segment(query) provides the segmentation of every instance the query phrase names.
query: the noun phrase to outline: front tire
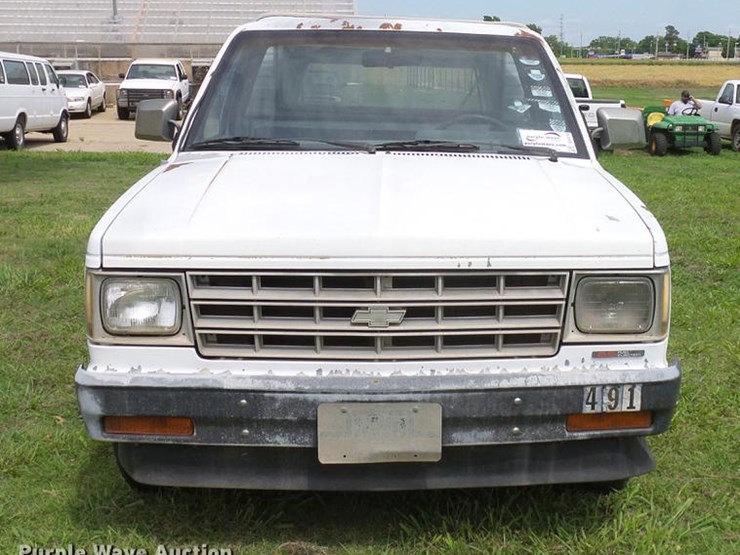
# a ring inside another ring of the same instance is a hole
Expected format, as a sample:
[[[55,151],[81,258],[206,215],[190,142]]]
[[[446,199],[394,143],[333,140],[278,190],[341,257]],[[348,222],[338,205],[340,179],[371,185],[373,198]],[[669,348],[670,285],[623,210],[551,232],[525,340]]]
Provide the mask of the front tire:
[[[128,120],[129,118],[130,112],[128,108],[124,108],[118,107],[117,110],[117,114],[119,119],[122,120]]]
[[[87,103],[86,104],[85,113],[84,111],[83,116],[86,120],[87,119],[91,118],[92,114],[92,110],[91,99],[88,99]]]
[[[105,112],[107,107],[106,104],[106,98],[104,94],[100,105],[98,108],[98,112],[103,113],[101,112]]]
[[[52,134],[55,142],[62,143],[67,142],[68,138],[69,126],[68,128],[69,116],[65,113],[63,113],[56,127],[52,130]]]
[[[183,106],[182,97],[178,94],[176,98],[177,105],[177,109],[176,120],[181,120],[183,116]]]
[[[8,145],[11,150],[22,150],[25,146],[25,121],[21,115],[17,120],[12,130],[4,136]]]
[[[740,124],[736,124],[732,130],[731,139],[731,146],[732,150],[736,152],[740,151]]]
[[[649,146],[649,151],[651,155],[662,157],[667,153],[668,142],[666,137],[663,133],[657,132],[651,134]]]
[[[708,135],[706,139],[706,144],[705,148],[706,152],[710,154],[715,156],[720,154],[722,150],[721,139],[719,133],[715,131]]]

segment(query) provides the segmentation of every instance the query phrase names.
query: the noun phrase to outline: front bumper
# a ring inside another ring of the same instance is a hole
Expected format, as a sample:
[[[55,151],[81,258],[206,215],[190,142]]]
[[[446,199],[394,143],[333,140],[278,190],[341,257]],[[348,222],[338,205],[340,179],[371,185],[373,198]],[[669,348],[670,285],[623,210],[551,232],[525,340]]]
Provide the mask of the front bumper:
[[[68,100],[68,111],[71,113],[82,113],[86,111],[87,103],[87,99],[80,100],[75,100],[77,101]]]
[[[641,437],[667,430],[678,398],[681,371],[678,366],[656,369],[605,371],[580,370],[543,374],[512,374],[432,376],[240,376],[229,373],[176,375],[172,374],[92,371],[80,366],[76,375],[78,400],[89,434],[96,439],[118,443],[118,459],[125,472],[137,481],[159,485],[269,489],[400,489],[491,486],[617,480],[650,471],[654,464]],[[371,403],[375,402],[439,403],[442,407],[442,461],[435,463],[395,463],[343,465],[321,465],[317,459],[317,407],[324,403]],[[653,412],[652,426],[637,430],[568,432],[565,415],[582,412],[585,386],[642,383],[642,409]],[[188,416],[195,422],[195,435],[184,437],[161,437],[106,434],[101,426],[104,415],[127,416]]]

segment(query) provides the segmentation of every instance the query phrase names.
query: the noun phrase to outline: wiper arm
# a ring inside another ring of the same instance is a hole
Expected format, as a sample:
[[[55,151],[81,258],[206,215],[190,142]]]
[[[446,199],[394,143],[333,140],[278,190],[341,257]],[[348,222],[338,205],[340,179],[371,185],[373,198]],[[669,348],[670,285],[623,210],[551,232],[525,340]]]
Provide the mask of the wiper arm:
[[[558,154],[556,150],[546,147],[515,145],[504,144],[499,146],[501,149],[519,152],[524,152],[535,155],[543,156],[547,156],[549,161],[554,162],[558,162]]]
[[[197,150],[209,150],[232,149],[238,150],[255,149],[292,149],[300,146],[299,142],[288,139],[280,139],[253,137],[234,136],[209,140],[194,143],[188,147]]]
[[[431,140],[425,140],[421,139],[417,140],[400,141],[379,143],[374,145],[376,150],[381,151],[401,151],[405,150],[439,152],[475,152],[480,150],[480,146],[469,143],[462,143],[453,141]]]
[[[376,147],[371,143],[360,142],[350,141],[340,141],[318,140],[314,140],[314,142],[329,145],[336,146],[352,150],[356,150],[365,151],[372,154],[376,152]]]

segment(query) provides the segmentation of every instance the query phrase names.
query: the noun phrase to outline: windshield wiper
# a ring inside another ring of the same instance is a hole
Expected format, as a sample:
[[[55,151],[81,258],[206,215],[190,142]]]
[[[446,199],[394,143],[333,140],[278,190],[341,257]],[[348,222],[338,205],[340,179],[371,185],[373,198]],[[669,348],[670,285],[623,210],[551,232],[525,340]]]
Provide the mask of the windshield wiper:
[[[469,143],[462,143],[453,141],[433,140],[427,140],[422,139],[418,140],[398,141],[381,143],[373,145],[377,151],[401,151],[405,150],[418,151],[443,152],[475,152],[480,150],[480,146]]]
[[[265,149],[292,149],[300,146],[299,142],[288,139],[280,139],[253,137],[248,137],[234,136],[198,142],[189,145],[189,149],[200,150],[219,150],[226,149],[230,150]]]
[[[520,152],[524,152],[535,155],[543,156],[547,156],[549,161],[554,162],[558,162],[558,154],[556,150],[546,147],[515,145],[509,145],[505,144],[500,146],[501,149],[506,150]],[[500,153],[503,151],[497,151]]]
[[[328,145],[341,147],[352,150],[358,150],[367,152],[373,154],[376,150],[375,146],[371,143],[360,142],[350,141],[340,141],[318,140],[312,140],[315,142]]]

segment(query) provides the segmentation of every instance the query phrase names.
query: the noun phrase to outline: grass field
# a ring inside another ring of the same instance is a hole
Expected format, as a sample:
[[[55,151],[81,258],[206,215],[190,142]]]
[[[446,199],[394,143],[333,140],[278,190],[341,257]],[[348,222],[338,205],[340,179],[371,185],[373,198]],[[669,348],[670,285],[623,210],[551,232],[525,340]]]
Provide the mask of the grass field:
[[[596,98],[624,99],[628,106],[641,108],[650,105],[660,105],[664,99],[677,100],[682,89],[689,89],[695,98],[714,100],[722,84],[727,80],[740,78],[740,63],[704,63],[700,62],[658,63],[647,61],[601,60],[586,60],[579,62],[568,60],[562,64],[564,72],[584,74],[589,80]]]
[[[641,88],[642,87],[684,88],[689,87],[710,88],[716,91],[725,80],[740,78],[740,63],[710,63],[702,62],[658,63],[647,61],[608,61],[600,60],[579,62],[565,61],[561,64],[565,72],[585,74],[588,78],[592,86]]]
[[[159,156],[135,154],[0,153],[0,427],[0,554],[19,553],[19,545],[53,548],[72,544],[91,553],[94,543],[146,548],[154,555],[157,546],[231,548],[234,554],[332,555],[337,554],[603,554],[642,553],[730,554],[740,552],[740,512],[737,505],[740,482],[740,372],[740,313],[740,203],[737,186],[739,156],[728,150],[712,158],[699,151],[657,159],[636,151],[602,156],[602,163],[635,190],[662,221],[672,249],[674,290],[673,322],[670,351],[683,362],[684,378],[680,403],[670,432],[650,440],[658,465],[656,472],[632,480],[626,490],[603,498],[567,487],[539,487],[497,490],[371,494],[309,493],[254,493],[234,491],[171,491],[148,496],[131,491],[119,476],[109,447],[88,439],[77,410],[73,382],[75,366],[85,358],[83,302],[83,260],[87,235],[101,213],[128,185],[158,163]]]

